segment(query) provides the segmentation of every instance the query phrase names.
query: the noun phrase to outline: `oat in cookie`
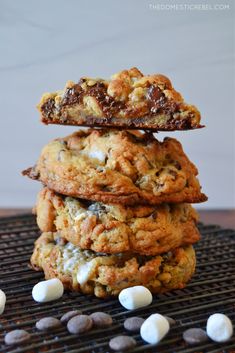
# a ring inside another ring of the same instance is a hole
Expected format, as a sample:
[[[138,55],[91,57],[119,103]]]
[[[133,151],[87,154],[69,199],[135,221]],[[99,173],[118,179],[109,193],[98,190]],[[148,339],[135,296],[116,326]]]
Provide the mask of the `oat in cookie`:
[[[79,131],[67,137],[54,140],[44,147],[42,151],[36,166],[25,171],[23,173],[33,179],[37,179],[53,190],[64,195],[108,203],[116,203],[130,205],[137,204],[159,204],[164,202],[177,203],[184,202],[191,203],[202,202],[208,199],[202,192],[197,176],[198,170],[185,154],[180,143],[175,139],[166,137],[162,143],[151,134],[127,131],[92,129],[87,131]]]
[[[148,75],[144,76],[137,68],[132,68],[113,75],[110,80],[97,79],[82,77],[77,84],[69,80],[64,89],[53,93],[45,93],[42,97],[38,106],[42,122],[49,124],[60,124],[82,126],[112,127],[128,129],[166,130],[184,130],[200,128],[200,114],[196,107],[185,103],[183,97],[173,88],[169,79],[161,74]]]
[[[97,253],[87,250],[82,250],[70,243],[63,245],[56,242],[60,234],[48,232],[41,235],[36,242],[31,260],[32,267],[37,270],[43,270],[46,278],[52,278],[56,277],[61,280],[65,288],[89,294],[94,294],[98,297],[106,297],[112,295],[118,295],[122,289],[133,286],[142,285],[148,288],[151,292],[158,293],[164,292],[179,288],[183,288],[190,279],[194,273],[196,260],[194,251],[192,246],[180,247],[170,252],[156,256],[147,256],[135,255],[128,253],[123,253],[112,255]]]

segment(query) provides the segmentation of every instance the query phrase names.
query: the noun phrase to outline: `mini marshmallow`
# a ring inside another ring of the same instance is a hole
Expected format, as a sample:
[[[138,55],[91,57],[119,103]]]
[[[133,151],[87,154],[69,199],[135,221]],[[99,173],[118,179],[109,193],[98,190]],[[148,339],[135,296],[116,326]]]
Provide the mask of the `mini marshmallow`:
[[[168,320],[163,316],[159,314],[153,314],[147,318],[142,325],[140,331],[141,336],[143,340],[151,344],[158,344],[168,332],[170,328],[170,326]]]
[[[77,281],[80,285],[84,285],[89,279],[89,277],[91,273],[94,269],[95,264],[94,260],[92,260],[79,266],[77,274]]]
[[[4,312],[6,300],[6,296],[4,292],[0,289],[0,315]]]
[[[225,342],[229,340],[232,337],[233,333],[233,326],[231,321],[226,315],[219,313],[215,313],[208,318],[207,322],[207,326],[206,328],[207,334],[213,341],[218,342]]]
[[[122,290],[119,295],[119,301],[123,307],[124,307],[129,310],[133,310],[139,308],[144,307],[152,303],[152,295],[151,293],[146,287],[142,286],[133,286],[135,287],[130,287]]]
[[[34,300],[41,303],[46,302],[52,301],[58,299],[63,295],[64,289],[62,282],[58,279],[54,278],[49,280],[39,282],[33,287],[32,294]]]
[[[91,150],[81,150],[80,153],[84,155],[86,155],[90,158],[98,159],[100,162],[104,163],[105,161],[106,155],[103,151],[95,149]]]
[[[106,155],[103,151],[99,150],[95,149],[97,150],[93,150],[89,151],[89,153],[88,154],[90,158],[94,158],[99,160],[99,161],[104,163],[105,161]]]

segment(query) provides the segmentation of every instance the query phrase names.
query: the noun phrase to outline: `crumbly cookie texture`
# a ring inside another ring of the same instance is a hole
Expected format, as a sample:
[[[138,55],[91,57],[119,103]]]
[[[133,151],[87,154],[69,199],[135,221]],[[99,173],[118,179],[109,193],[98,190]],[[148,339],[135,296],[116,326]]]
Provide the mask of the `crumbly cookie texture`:
[[[113,75],[110,80],[96,79],[85,77],[81,78],[78,84],[68,80],[64,90],[51,93],[44,93],[38,106],[42,122],[49,124],[64,124],[82,126],[115,127],[129,129],[168,130],[182,130],[193,129],[201,127],[200,122],[200,114],[196,107],[185,103],[180,93],[174,90],[170,81],[167,77],[159,74],[145,76],[136,68],[132,68]]]
[[[54,140],[44,147],[36,166],[25,170],[23,174],[40,181],[54,191],[65,195],[109,203],[118,203],[132,205],[137,203],[159,204],[165,202],[178,203],[183,202],[192,203],[206,201],[207,197],[201,192],[199,182],[196,177],[198,170],[185,154],[180,143],[174,138],[165,138],[163,142],[159,142],[151,133],[145,133],[117,130],[91,129],[87,131],[79,131],[67,137]]]
[[[150,289],[153,293],[159,293],[179,288],[183,288],[192,276],[195,270],[195,253],[192,246],[182,247],[176,249],[161,256],[139,256],[128,253],[123,253],[112,255],[97,253],[87,250],[82,250],[69,242],[67,243],[55,233],[43,233],[36,242],[33,254],[31,258],[31,263],[34,269],[39,270],[43,270],[47,279],[57,277],[62,281],[65,287],[77,291],[89,294],[94,294],[98,297],[105,297],[111,295],[118,295],[121,289],[136,285],[143,285]]]
[[[198,218],[195,210],[188,204],[163,204],[155,207],[147,206],[142,206],[126,207],[116,204],[106,204],[95,202],[86,202],[75,198],[65,197],[45,188],[39,193],[36,207],[37,221],[39,227],[42,232],[49,232],[58,231],[62,237],[73,244],[78,246],[83,249],[90,249],[96,252],[113,253],[128,252],[128,251],[145,255],[154,255],[161,254],[178,247],[184,245],[192,244],[198,241],[200,237],[196,224]]]

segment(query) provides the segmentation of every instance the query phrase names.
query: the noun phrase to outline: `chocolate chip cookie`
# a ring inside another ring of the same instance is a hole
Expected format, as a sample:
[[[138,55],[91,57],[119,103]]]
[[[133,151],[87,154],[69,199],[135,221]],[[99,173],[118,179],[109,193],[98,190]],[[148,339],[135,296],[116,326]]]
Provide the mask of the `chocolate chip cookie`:
[[[156,256],[151,256],[135,255],[128,253],[121,253],[113,255],[98,253],[88,250],[82,250],[69,242],[65,244],[61,239],[58,233],[47,232],[41,235],[36,242],[31,260],[32,267],[38,270],[43,270],[47,279],[56,277],[60,279],[66,288],[85,293],[93,293],[98,297],[105,297],[111,295],[118,295],[121,290],[128,287],[138,285],[143,285],[155,293],[159,293],[179,288],[183,288],[190,279],[194,272],[196,259],[194,250],[192,246],[180,247],[164,254]]]
[[[140,206],[126,207],[116,204],[107,204],[77,199],[69,197],[65,197],[52,191],[45,187],[38,195],[37,205],[35,209],[37,216],[37,223],[42,232],[57,231],[68,241],[78,246],[83,249],[89,249],[97,252],[112,253],[128,252],[129,251],[143,255],[154,255],[161,254],[178,247],[184,245],[192,244],[198,241],[200,237],[196,224],[198,218],[195,210],[188,204],[163,204],[156,206]]]
[[[173,88],[169,79],[161,74],[148,75],[144,76],[137,68],[132,68],[113,75],[110,80],[98,79],[83,77],[76,83],[68,81],[64,89],[53,93],[45,93],[42,97],[38,106],[42,122],[49,124],[58,124],[82,126],[103,127],[109,127],[127,129],[144,129],[157,131],[184,130],[200,128],[200,114],[196,107],[185,103],[183,97]]]
[[[23,174],[40,181],[54,191],[69,196],[108,203],[116,203],[130,205],[137,204],[159,204],[164,202],[177,203],[185,202],[190,203],[206,201],[207,197],[202,193],[197,176],[198,170],[185,154],[180,143],[174,138],[165,138],[161,143],[151,133],[147,133],[113,130],[92,129],[87,131],[79,131],[67,137],[54,140],[44,147],[36,165],[24,171]]]

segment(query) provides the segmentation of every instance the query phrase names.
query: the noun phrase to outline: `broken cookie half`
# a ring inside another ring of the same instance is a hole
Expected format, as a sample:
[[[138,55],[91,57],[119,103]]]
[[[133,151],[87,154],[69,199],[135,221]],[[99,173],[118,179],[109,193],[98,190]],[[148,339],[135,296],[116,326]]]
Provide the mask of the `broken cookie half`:
[[[45,93],[37,107],[40,113],[41,119],[45,124],[56,124],[82,126],[103,127],[108,127],[124,129],[143,129],[155,131],[163,131],[184,130],[201,128],[200,120],[201,118],[200,113],[195,106],[185,103],[180,93],[174,90],[170,81],[167,77],[159,74],[145,76],[136,68],[132,68],[113,75],[110,80],[88,78],[86,77],[81,78],[77,84],[69,80],[64,89],[53,93]]]

